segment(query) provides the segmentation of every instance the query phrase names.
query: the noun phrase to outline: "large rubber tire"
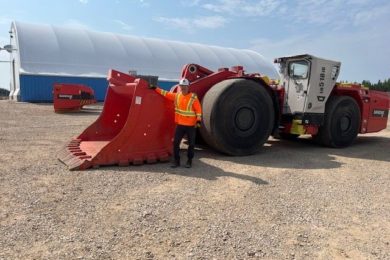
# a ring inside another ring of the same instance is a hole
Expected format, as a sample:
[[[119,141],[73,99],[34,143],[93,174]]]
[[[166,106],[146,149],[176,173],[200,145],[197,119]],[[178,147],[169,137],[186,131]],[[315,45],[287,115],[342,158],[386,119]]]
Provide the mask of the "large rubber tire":
[[[273,102],[269,93],[260,83],[251,80],[243,79],[229,79],[215,84],[206,94],[203,99],[202,105],[203,109],[203,125],[200,132],[206,143],[215,149],[221,152],[229,155],[240,156],[253,154],[259,151],[270,135],[274,124],[274,111]]]
[[[326,105],[324,125],[319,128],[319,132],[314,138],[316,141],[325,146],[336,148],[346,147],[352,144],[355,140],[358,134],[361,120],[360,110],[358,104],[352,97],[346,96],[332,96]]]

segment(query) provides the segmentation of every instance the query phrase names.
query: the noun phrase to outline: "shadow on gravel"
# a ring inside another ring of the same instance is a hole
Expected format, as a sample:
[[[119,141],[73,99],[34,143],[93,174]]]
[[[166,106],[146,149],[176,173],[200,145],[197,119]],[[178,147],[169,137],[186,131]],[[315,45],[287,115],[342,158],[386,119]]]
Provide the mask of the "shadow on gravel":
[[[197,178],[201,178],[207,180],[216,180],[220,177],[229,177],[249,181],[258,185],[265,185],[270,183],[259,178],[252,176],[233,172],[229,172],[209,164],[202,161],[202,159],[209,159],[245,165],[249,165],[263,167],[294,169],[334,169],[342,166],[342,163],[336,160],[336,156],[366,160],[373,160],[390,162],[390,138],[371,136],[359,136],[355,143],[349,147],[341,149],[335,149],[318,146],[310,139],[301,138],[293,141],[287,140],[279,140],[271,139],[267,142],[262,151],[257,154],[249,156],[235,157],[223,155],[205,146],[197,145],[193,168],[187,169],[183,166],[176,169],[171,169],[169,163],[161,163],[149,165],[123,167],[113,166],[101,167],[98,171],[112,171],[126,173],[131,173],[132,171],[165,172],[169,174],[180,175],[184,177]],[[181,154],[185,162],[185,155],[186,151],[181,150]],[[90,169],[91,174],[96,170]]]
[[[194,162],[194,167],[190,169],[183,168],[183,166],[177,169],[170,169],[166,171],[176,175],[181,175],[187,177],[200,178],[208,180],[215,180],[221,177],[230,177],[242,180],[250,181],[255,184],[260,185],[264,185],[269,184],[268,182],[256,177],[250,176],[251,175],[239,174],[225,171],[219,168],[205,163],[197,159]]]
[[[390,162],[390,138],[377,136],[359,136],[354,144],[349,147],[340,149],[328,148],[320,146],[308,138],[299,138],[295,140],[285,140],[269,139],[261,151],[255,155],[237,157],[224,155],[213,150],[207,146],[197,145],[195,155],[194,166],[191,170],[183,167],[176,169],[171,169],[169,164],[161,163],[150,165],[123,167],[113,166],[101,167],[100,170],[107,171],[118,171],[122,172],[141,171],[164,172],[195,178],[202,178],[208,180],[215,180],[221,177],[230,177],[250,181],[256,184],[268,184],[267,182],[259,178],[237,172],[229,172],[204,162],[199,159],[210,159],[222,162],[227,162],[242,165],[246,165],[262,167],[292,169],[335,169],[340,167],[344,164],[338,157],[352,158],[357,159]],[[181,151],[184,165],[186,151]]]
[[[105,171],[126,172],[130,173],[133,171],[143,171],[160,173],[163,172],[170,174],[184,176],[182,177],[198,178],[212,181],[216,180],[220,177],[230,177],[242,180],[250,181],[255,184],[260,185],[264,185],[269,184],[268,182],[261,179],[262,178],[255,177],[248,175],[231,172],[223,171],[225,170],[213,166],[203,162],[199,159],[204,157],[203,155],[204,151],[196,151],[196,157],[193,162],[193,167],[189,169],[184,167],[185,160],[180,167],[173,169],[170,167],[170,163],[166,163],[146,164],[138,166],[121,167],[117,166],[108,166],[100,167],[98,171]],[[96,169],[87,169],[86,171],[93,173]],[[185,151],[181,151],[182,154],[185,158]]]
[[[343,157],[367,160],[372,160],[390,162],[390,138],[371,136],[359,136],[354,144],[349,147],[340,149],[330,148],[320,146],[312,141],[311,139],[299,138],[296,140],[282,140],[270,139],[259,153],[249,156],[235,157],[223,155],[214,151],[207,147],[203,147],[202,157],[233,162],[239,164],[277,168],[308,169],[332,169],[341,167],[342,163],[338,161],[336,157]]]
[[[297,149],[312,149],[313,152],[321,154],[325,154],[330,156],[334,155],[343,157],[360,159],[381,161],[390,162],[390,138],[386,137],[376,136],[364,136],[362,135],[357,137],[356,141],[350,146],[345,148],[329,148],[320,146],[315,143],[310,139],[304,138],[299,138],[296,140],[287,141],[289,140],[270,140],[271,144],[276,145],[276,142],[282,143],[282,141],[285,145],[292,146]]]

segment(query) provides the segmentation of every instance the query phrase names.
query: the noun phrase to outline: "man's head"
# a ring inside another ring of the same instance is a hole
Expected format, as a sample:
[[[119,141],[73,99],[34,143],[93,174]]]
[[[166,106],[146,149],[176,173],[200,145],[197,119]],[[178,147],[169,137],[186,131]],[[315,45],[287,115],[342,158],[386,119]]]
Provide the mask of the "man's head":
[[[189,79],[184,78],[180,80],[179,83],[180,88],[182,93],[185,95],[189,92],[189,84],[190,84],[188,80]]]

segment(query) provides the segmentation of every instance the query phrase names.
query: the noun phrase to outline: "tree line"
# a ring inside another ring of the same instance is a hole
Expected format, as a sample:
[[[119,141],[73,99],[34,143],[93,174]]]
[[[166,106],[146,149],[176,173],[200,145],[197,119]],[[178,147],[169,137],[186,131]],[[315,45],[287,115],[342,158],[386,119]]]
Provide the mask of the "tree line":
[[[6,89],[0,88],[0,96],[9,96],[10,91]]]
[[[371,82],[367,80],[363,80],[362,84],[370,89],[375,90],[390,92],[390,79],[386,79],[383,81],[380,80],[376,83],[371,83]]]

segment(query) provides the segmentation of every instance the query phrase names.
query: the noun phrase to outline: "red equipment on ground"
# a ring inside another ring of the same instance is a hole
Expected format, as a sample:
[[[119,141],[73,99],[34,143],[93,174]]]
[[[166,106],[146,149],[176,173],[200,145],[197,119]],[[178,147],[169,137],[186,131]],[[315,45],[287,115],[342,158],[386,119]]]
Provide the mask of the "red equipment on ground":
[[[351,145],[359,133],[377,132],[387,127],[390,97],[386,93],[370,90],[361,85],[335,83],[339,67],[339,63],[318,59],[313,56],[305,55],[290,57],[282,61],[284,73],[282,77],[285,81],[280,85],[259,74],[246,74],[242,66],[237,66],[230,69],[222,68],[215,72],[196,64],[191,64],[184,66],[181,77],[189,79],[191,92],[195,92],[202,102],[203,112],[202,126],[200,132],[203,139],[211,147],[225,154],[238,156],[256,153],[268,139],[270,135],[280,138],[289,138],[301,135],[312,135],[313,139],[324,146],[339,148]],[[169,160],[172,153],[172,143],[174,128],[174,104],[148,88],[148,81],[115,71],[109,71],[109,85],[102,113],[99,118],[80,135],[63,148],[58,158],[73,170],[80,170],[103,165],[123,165],[149,163]],[[298,110],[291,112],[297,104],[303,104],[301,98],[310,95],[315,98]],[[302,73],[302,66],[313,65],[309,78],[307,73]],[[317,61],[322,66],[320,74],[315,70]],[[319,91],[325,96],[315,96],[312,91]],[[312,108],[318,109],[316,113],[305,111]],[[310,62],[302,63],[302,57]],[[294,68],[288,64],[298,64]],[[292,67],[288,71],[285,65]]]
[[[102,113],[96,121],[91,125],[80,135],[72,140],[61,151],[58,158],[68,166],[70,170],[80,170],[103,165],[118,165],[125,166],[132,164],[154,163],[158,161],[168,161],[172,153],[172,140],[174,129],[174,122],[173,103],[165,99],[155,92],[148,89],[148,82],[117,71],[111,70],[108,77],[109,84]]]
[[[80,110],[84,105],[89,105],[97,102],[95,98],[93,89],[87,86],[80,84],[56,83],[53,87],[53,99],[54,109],[56,113],[72,112]]]

